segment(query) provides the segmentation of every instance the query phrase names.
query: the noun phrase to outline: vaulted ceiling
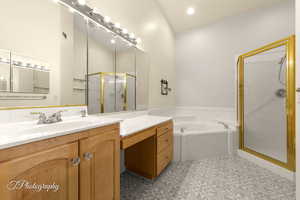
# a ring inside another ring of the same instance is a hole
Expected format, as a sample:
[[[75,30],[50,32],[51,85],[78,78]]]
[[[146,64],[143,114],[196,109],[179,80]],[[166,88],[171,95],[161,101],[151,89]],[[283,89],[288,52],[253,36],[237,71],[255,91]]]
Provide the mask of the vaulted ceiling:
[[[240,14],[244,12],[252,9],[271,6],[272,5],[286,0],[157,0],[158,4],[161,6],[162,10],[167,18],[173,29],[177,33],[182,32],[191,29],[203,26],[212,23],[216,22],[221,19],[225,17],[236,15]],[[187,15],[187,9],[191,7],[195,8],[195,15]]]

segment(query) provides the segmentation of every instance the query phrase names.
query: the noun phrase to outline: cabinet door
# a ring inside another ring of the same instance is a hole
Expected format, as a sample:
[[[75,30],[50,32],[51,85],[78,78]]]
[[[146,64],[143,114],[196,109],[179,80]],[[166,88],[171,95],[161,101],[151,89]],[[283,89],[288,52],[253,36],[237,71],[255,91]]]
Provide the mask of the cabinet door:
[[[78,143],[71,143],[37,153],[7,161],[0,163],[0,199],[3,200],[78,200],[78,166],[71,163],[72,159],[78,157]]]
[[[120,198],[120,141],[120,137],[118,131],[111,131],[113,132],[101,133],[97,136],[90,137],[86,139],[80,141],[80,154],[82,161],[80,167],[80,200],[119,200]]]

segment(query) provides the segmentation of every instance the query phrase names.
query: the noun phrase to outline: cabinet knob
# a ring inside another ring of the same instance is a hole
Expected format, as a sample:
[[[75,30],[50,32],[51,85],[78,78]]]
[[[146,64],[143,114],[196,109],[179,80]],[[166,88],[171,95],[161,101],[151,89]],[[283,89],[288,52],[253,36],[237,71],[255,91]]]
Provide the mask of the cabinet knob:
[[[83,154],[84,159],[87,160],[91,160],[93,158],[93,154],[89,152],[87,152]]]
[[[79,165],[81,160],[79,159],[81,158],[77,157],[72,159],[71,158],[71,162],[73,166],[78,166]]]

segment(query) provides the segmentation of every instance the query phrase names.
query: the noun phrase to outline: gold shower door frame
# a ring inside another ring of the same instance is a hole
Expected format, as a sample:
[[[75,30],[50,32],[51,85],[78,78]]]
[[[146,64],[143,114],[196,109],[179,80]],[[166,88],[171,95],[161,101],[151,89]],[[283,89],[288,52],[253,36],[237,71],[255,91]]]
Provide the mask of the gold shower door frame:
[[[240,149],[251,154],[285,168],[292,171],[295,171],[295,100],[296,102],[295,95],[296,90],[295,87],[295,37],[294,35],[287,38],[283,39],[249,52],[240,56],[238,62],[238,107],[238,118],[240,138]],[[248,148],[244,144],[244,106],[244,60],[247,58],[281,46],[285,46],[287,55],[286,85],[287,96],[286,101],[287,132],[287,163],[278,160],[264,154],[260,153]]]
[[[99,100],[100,98],[99,104],[100,102],[100,107],[101,113],[104,113],[104,111],[105,97],[104,99],[105,91],[105,82],[104,77],[107,75],[114,76],[116,79],[116,76],[123,76],[125,77],[124,88],[124,96],[125,94],[124,100],[124,104],[123,109],[125,112],[128,108],[128,100],[127,94],[128,88],[127,81],[127,77],[131,77],[136,79],[136,76],[128,73],[124,73],[106,72],[96,72],[98,73],[93,73],[88,75],[99,75],[100,77],[101,86],[100,89],[100,95]]]

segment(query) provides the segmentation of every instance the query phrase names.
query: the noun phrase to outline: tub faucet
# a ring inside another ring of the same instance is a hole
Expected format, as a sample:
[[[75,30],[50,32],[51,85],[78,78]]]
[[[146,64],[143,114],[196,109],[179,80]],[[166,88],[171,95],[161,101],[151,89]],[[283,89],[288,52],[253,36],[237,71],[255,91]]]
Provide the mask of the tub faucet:
[[[218,121],[216,122],[224,126],[225,129],[229,129],[229,128],[228,124],[225,123],[221,121]]]

